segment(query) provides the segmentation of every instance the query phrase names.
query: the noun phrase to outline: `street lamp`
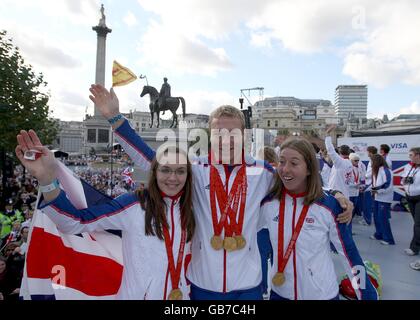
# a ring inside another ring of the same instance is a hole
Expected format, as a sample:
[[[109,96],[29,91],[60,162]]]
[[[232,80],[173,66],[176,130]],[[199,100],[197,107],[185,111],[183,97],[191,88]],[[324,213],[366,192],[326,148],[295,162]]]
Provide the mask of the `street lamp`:
[[[240,109],[243,109],[244,98],[240,97],[239,99],[240,107],[241,105]]]

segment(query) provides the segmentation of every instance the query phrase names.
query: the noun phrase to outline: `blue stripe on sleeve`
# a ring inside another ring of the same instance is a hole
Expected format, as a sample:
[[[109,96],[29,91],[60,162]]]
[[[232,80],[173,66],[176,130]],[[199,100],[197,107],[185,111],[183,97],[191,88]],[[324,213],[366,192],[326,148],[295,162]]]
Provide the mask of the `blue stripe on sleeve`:
[[[43,204],[39,209],[42,209],[49,205],[56,209],[58,213],[78,221],[83,224],[92,223],[102,218],[111,216],[116,215],[123,212],[128,208],[138,203],[138,200],[135,194],[125,194],[104,204],[99,205],[84,209],[79,210],[74,207],[68,199],[65,192],[62,189],[59,195],[53,202]]]
[[[332,196],[326,196],[321,199],[317,203],[325,208],[329,209],[334,218],[335,223],[337,232],[339,239],[338,239],[342,246],[342,250],[346,256],[349,263],[352,268],[355,266],[365,266],[361,257],[350,233],[349,229],[346,224],[337,222],[336,218],[342,211],[338,201]],[[378,298],[376,289],[373,286],[365,270],[365,279],[366,289],[360,289],[361,295],[362,300],[377,300]]]
[[[150,162],[154,159],[155,155],[155,151],[147,145],[144,141],[135,131],[130,125],[126,118],[122,125],[115,130],[115,133],[119,135],[121,139],[125,141],[138,152],[147,160]]]

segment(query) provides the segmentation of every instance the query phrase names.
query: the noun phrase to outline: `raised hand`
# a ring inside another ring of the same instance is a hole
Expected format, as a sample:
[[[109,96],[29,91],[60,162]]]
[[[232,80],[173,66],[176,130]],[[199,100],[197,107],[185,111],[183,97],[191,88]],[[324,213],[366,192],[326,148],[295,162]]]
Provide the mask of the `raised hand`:
[[[333,131],[336,129],[337,125],[333,124],[334,125],[330,125],[326,130],[326,134],[328,135]]]
[[[17,135],[18,144],[15,150],[17,157],[29,172],[31,174],[36,177],[41,185],[47,185],[51,183],[56,177],[57,161],[54,156],[52,152],[42,145],[35,131],[31,130],[28,132],[24,130],[21,130],[20,134]],[[28,150],[37,150],[41,152],[42,156],[36,160],[28,160],[24,158],[24,153]]]
[[[95,104],[105,118],[109,119],[119,114],[120,113],[119,108],[119,101],[112,87],[109,91],[101,85],[93,84],[89,90],[92,93],[89,97]]]

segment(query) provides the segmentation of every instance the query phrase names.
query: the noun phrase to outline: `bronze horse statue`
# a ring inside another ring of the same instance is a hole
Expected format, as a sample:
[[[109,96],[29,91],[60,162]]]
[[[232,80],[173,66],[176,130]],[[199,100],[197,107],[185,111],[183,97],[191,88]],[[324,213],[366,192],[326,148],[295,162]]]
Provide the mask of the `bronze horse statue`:
[[[139,97],[143,97],[148,93],[150,97],[150,102],[149,106],[151,115],[151,120],[150,129],[153,125],[154,117],[154,113],[156,113],[157,123],[157,127],[159,127],[160,112],[168,110],[172,112],[173,118],[172,124],[170,125],[171,129],[175,124],[175,129],[178,124],[178,118],[176,112],[178,109],[181,102],[183,115],[185,119],[185,101],[183,97],[159,97],[159,93],[155,87],[151,86],[144,86],[142,91]]]

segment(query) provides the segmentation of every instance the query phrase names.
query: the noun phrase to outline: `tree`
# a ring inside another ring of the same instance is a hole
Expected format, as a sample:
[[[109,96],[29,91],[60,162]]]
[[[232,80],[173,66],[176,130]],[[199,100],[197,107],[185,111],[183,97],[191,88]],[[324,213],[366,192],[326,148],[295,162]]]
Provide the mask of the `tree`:
[[[7,31],[0,31],[0,139],[0,149],[5,153],[13,152],[17,143],[16,138],[17,133],[22,129],[26,130],[33,129],[37,132],[41,140],[45,144],[50,144],[56,137],[58,130],[58,123],[52,119],[48,104],[50,96],[46,91],[47,84],[44,80],[42,74],[36,74],[32,69],[32,65],[26,65],[24,59],[20,53],[19,48],[13,45],[12,39],[7,37]]]
[[[17,143],[16,136],[21,129],[25,130],[34,129],[38,134],[41,140],[45,144],[50,144],[57,135],[58,127],[58,123],[50,118],[50,113],[48,103],[50,95],[41,91],[46,88],[47,83],[43,81],[43,74],[36,75],[30,65],[26,65],[24,60],[19,51],[18,47],[14,46],[11,39],[7,37],[7,32],[0,30],[0,164],[2,176],[2,189],[5,191],[7,178],[11,174],[10,169],[14,156],[14,150]],[[5,192],[2,191],[0,202],[0,211],[5,201]]]

